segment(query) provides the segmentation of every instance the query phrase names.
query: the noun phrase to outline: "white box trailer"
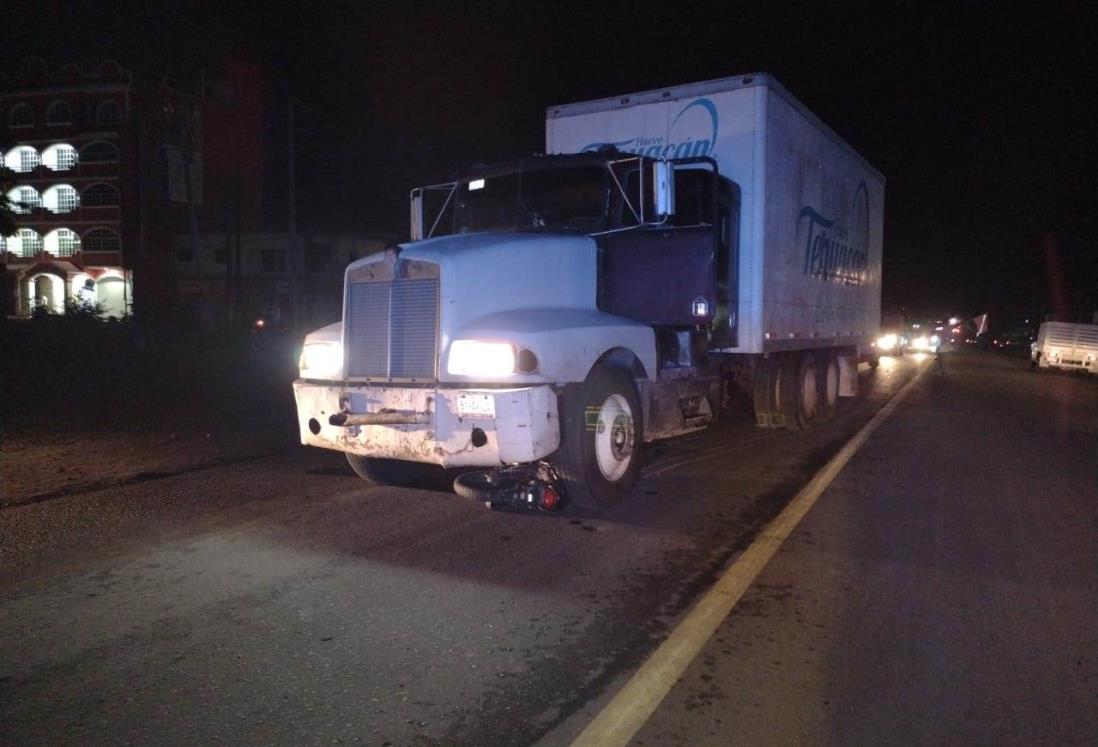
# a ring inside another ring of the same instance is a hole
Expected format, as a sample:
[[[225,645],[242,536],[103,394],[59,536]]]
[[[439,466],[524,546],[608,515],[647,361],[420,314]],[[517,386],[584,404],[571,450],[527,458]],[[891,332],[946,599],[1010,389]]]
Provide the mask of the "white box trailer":
[[[1031,362],[1035,368],[1055,368],[1081,371],[1093,374],[1098,373],[1098,325],[1092,324],[1057,322],[1045,322],[1040,325],[1037,341],[1031,345]]]
[[[412,241],[352,263],[346,270],[343,321],[307,337],[295,391],[302,443],[343,451],[360,476],[380,483],[414,480],[416,464],[485,468],[489,477],[464,488],[476,496],[503,484],[545,506],[559,493],[588,508],[605,508],[626,498],[637,477],[643,443],[704,427],[716,419],[737,387],[750,394],[759,426],[805,428],[831,417],[841,397],[856,394],[858,356],[870,355],[879,327],[884,188],[883,177],[769,76],[758,74],[550,108],[546,115],[547,155],[471,167],[446,183],[412,190]]]
[[[736,352],[753,354],[851,344],[866,353],[879,334],[885,180],[883,176],[769,75],[754,74],[549,108],[546,119],[546,148],[549,153],[586,152],[607,146],[649,157],[676,158],[706,156],[714,158],[721,174],[739,186],[741,198],[738,265],[729,281],[738,288]]]

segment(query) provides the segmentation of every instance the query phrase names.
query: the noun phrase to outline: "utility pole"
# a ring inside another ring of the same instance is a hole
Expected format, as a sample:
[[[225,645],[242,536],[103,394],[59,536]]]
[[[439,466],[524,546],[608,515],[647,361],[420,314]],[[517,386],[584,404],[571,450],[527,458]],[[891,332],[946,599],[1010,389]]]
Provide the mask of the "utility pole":
[[[288,101],[288,117],[287,121],[288,139],[288,165],[287,169],[288,189],[288,203],[287,207],[288,233],[287,269],[289,274],[292,314],[292,323],[295,331],[303,326],[300,269],[296,211],[296,181],[295,112],[297,101],[291,94]]]

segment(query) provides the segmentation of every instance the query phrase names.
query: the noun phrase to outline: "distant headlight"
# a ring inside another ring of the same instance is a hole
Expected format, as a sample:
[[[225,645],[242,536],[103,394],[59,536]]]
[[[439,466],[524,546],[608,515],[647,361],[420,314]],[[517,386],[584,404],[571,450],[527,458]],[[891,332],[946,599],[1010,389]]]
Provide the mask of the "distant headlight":
[[[897,334],[886,334],[877,339],[877,345],[878,348],[884,351],[889,351],[894,349],[897,345],[899,341]]]
[[[930,345],[929,338],[923,334],[914,338],[912,342],[912,347],[918,350],[926,350]]]
[[[493,377],[506,376],[516,372],[516,347],[508,343],[485,342],[466,340],[458,340],[451,344],[447,367],[448,372],[453,375]]]
[[[321,343],[309,343],[304,345],[299,363],[300,374],[301,378],[318,379],[336,379],[341,378],[343,359],[342,345],[337,342],[325,342]]]
[[[941,342],[940,337],[936,334],[931,335],[929,342],[931,347],[936,348],[940,346]]]

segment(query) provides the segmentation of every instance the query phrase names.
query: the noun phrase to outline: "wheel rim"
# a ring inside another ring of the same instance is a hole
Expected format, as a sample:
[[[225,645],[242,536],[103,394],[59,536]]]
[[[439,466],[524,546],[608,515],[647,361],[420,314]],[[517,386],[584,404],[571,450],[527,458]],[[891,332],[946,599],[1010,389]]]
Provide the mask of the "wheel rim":
[[[815,413],[817,407],[818,393],[818,384],[816,380],[816,371],[814,365],[806,365],[804,369],[802,383],[802,395],[801,400],[803,416],[810,417]]]
[[[834,361],[830,361],[827,368],[826,379],[826,402],[830,408],[836,404],[838,397],[839,379],[838,364]]]
[[[624,476],[632,461],[634,449],[634,422],[630,405],[621,394],[611,394],[600,407],[594,441],[596,458],[602,477],[611,482],[616,482]]]

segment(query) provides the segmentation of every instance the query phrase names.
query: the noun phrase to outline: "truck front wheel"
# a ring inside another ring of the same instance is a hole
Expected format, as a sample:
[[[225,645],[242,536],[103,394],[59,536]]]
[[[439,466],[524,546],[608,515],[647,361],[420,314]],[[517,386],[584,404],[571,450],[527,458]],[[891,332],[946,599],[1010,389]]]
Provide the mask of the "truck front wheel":
[[[611,508],[627,498],[635,484],[639,473],[643,435],[640,406],[633,380],[624,369],[605,366],[594,368],[582,384],[569,386],[562,395],[561,443],[553,463],[564,486],[567,498],[586,510],[601,510]]]

